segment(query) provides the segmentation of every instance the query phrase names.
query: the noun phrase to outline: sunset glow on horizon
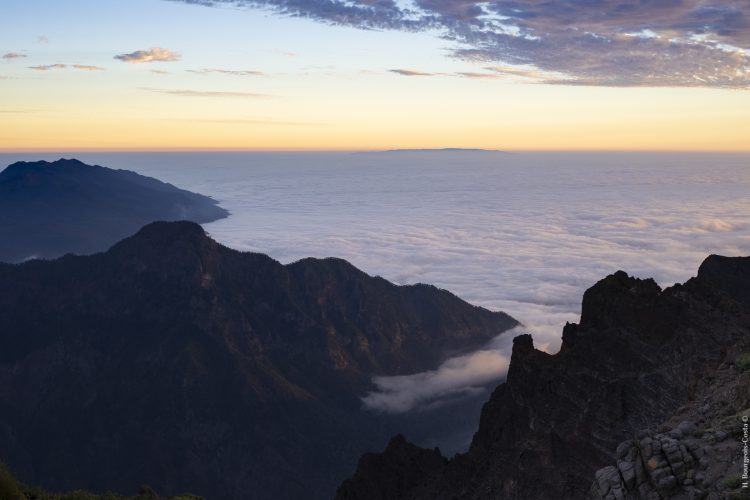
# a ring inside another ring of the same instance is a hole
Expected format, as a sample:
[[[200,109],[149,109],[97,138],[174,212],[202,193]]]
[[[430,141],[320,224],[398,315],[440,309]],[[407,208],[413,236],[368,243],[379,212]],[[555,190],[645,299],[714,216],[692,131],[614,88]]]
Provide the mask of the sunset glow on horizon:
[[[595,46],[590,47],[590,66],[570,65],[557,64],[556,54],[512,46],[502,58],[529,57],[535,64],[505,63],[469,35],[442,32],[436,21],[427,28],[407,26],[402,11],[374,12],[379,18],[357,20],[360,12],[349,13],[346,22],[324,18],[318,11],[275,13],[275,2],[264,2],[266,9],[192,5],[179,1],[139,0],[125,4],[75,0],[75,8],[55,2],[9,0],[2,8],[4,17],[13,21],[0,34],[0,151],[161,150],[364,150],[444,147],[527,150],[750,151],[750,94],[748,90],[748,51],[723,39],[706,49],[697,35],[684,44],[687,70],[703,71],[705,50],[714,50],[716,59],[712,74],[695,73],[690,80],[674,77],[680,68],[665,67],[664,73],[644,66],[647,56],[630,62],[635,68],[595,70],[606,56]],[[672,65],[680,54],[672,54],[666,63],[654,52],[655,65]],[[645,31],[637,43],[640,52],[653,36]],[[612,38],[619,44],[628,42],[622,36]],[[610,24],[596,28],[613,30]]]

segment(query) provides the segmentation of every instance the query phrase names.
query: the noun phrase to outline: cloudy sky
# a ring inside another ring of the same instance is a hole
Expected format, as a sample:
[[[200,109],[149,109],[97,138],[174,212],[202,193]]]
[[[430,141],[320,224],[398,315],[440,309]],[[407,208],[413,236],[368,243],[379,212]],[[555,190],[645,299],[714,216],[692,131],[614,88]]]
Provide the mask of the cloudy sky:
[[[0,150],[165,149],[357,149],[475,147],[515,150],[750,150],[750,3],[746,0],[507,0],[491,1],[459,0],[133,0],[126,2],[95,0],[2,0],[0,40]]]

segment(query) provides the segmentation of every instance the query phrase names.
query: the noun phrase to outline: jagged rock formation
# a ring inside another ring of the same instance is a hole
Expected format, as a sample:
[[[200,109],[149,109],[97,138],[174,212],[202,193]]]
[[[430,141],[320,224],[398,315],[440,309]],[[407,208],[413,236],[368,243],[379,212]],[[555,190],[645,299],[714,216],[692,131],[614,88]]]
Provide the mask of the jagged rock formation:
[[[724,363],[716,369],[705,372],[693,398],[657,429],[644,429],[636,432],[634,437],[619,444],[616,450],[616,463],[597,471],[591,491],[592,499],[658,499],[667,498],[681,500],[710,499],[740,499],[750,497],[750,490],[742,491],[742,432],[743,420],[750,420],[750,370],[738,363]],[[730,287],[731,280],[725,282]]]
[[[729,438],[728,432],[699,430],[693,422],[686,420],[669,432],[652,435],[641,433],[642,438],[625,441],[618,446],[616,452],[617,466],[608,466],[597,471],[591,489],[592,499],[618,500],[631,499],[658,500],[665,498],[688,500],[695,500],[708,498],[721,499],[730,489],[729,478],[739,473],[739,464],[731,458],[740,449],[739,442]]]
[[[518,323],[509,316],[472,306],[446,291],[428,285],[396,286],[381,278],[371,277],[339,259],[307,259],[285,266],[264,255],[233,251],[212,241],[196,223],[153,223],[104,253],[0,266],[0,451],[22,481],[60,490],[79,488],[128,492],[145,482],[164,495],[186,490],[213,499],[328,499],[362,452],[383,445],[395,430],[377,416],[362,411],[360,397],[372,388],[370,376],[404,374],[435,368],[449,352],[474,348]]]
[[[77,160],[60,160],[53,162],[16,162],[0,173],[0,262],[19,262],[33,258],[53,258],[69,253],[88,254],[105,250],[118,241],[132,234],[144,225],[155,220],[189,220],[200,223],[209,222],[226,217],[229,213],[210,198],[177,188],[169,184],[128,171],[87,165]]]
[[[646,472],[624,463],[622,470],[605,467],[625,457],[634,465],[635,458],[631,445],[617,445],[633,439],[637,431],[655,429],[693,404],[703,409],[707,419],[726,418],[738,429],[738,414],[750,411],[750,394],[739,386],[727,396],[715,374],[724,367],[732,371],[733,359],[750,348],[750,259],[710,256],[702,265],[696,278],[663,290],[652,280],[635,279],[620,271],[602,280],[584,293],[580,324],[565,325],[561,351],[554,356],[535,350],[530,336],[516,337],[507,381],[498,387],[483,409],[480,425],[468,453],[438,465],[409,468],[373,483],[383,465],[408,461],[421,462],[420,451],[413,451],[410,458],[394,457],[390,447],[377,459],[363,457],[354,476],[339,488],[337,500],[546,499],[577,500],[590,497],[594,479],[601,497],[636,488]],[[681,443],[661,434],[651,438],[651,448],[638,452],[649,468],[650,480],[661,499],[678,484],[688,486],[689,457],[700,462],[693,449],[700,442]],[[723,394],[724,404],[699,403],[708,393]],[[395,484],[411,485],[393,496]],[[666,475],[665,464],[672,464],[674,474]],[[698,473],[693,471],[692,480],[696,485]]]

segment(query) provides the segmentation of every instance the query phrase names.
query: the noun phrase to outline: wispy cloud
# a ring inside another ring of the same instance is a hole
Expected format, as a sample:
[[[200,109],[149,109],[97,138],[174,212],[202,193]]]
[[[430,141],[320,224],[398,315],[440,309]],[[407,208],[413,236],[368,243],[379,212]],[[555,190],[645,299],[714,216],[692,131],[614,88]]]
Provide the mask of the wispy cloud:
[[[434,407],[437,402],[469,396],[482,392],[488,384],[495,384],[506,376],[509,364],[508,354],[513,337],[526,332],[522,327],[503,333],[484,348],[469,354],[448,359],[435,370],[409,375],[374,377],[373,382],[377,389],[365,396],[362,400],[366,408],[387,413],[403,413],[417,409]]]
[[[265,73],[255,70],[230,70],[226,69],[206,68],[202,68],[204,69],[186,70],[188,72],[204,75],[214,73],[224,74],[236,76],[264,76]]]
[[[67,68],[67,65],[58,63],[57,64],[41,65],[33,66],[29,66],[30,69],[37,71],[47,71],[59,69],[63,69]]]
[[[468,78],[475,79],[493,79],[498,78],[498,75],[493,73],[471,72],[459,72],[455,75]]]
[[[29,66],[29,70],[30,69],[37,71],[47,71],[61,69],[65,69],[69,67],[77,70],[90,71],[102,71],[106,68],[92,65],[79,64],[75,64],[69,65],[61,63],[57,63],[55,64]]]
[[[439,74],[433,73],[409,69],[389,69],[388,71],[392,73],[398,74],[404,76],[435,76]]]
[[[180,60],[181,55],[168,49],[159,47],[153,47],[147,50],[140,50],[129,53],[121,54],[114,56],[114,59],[133,64],[157,62],[171,62]]]
[[[105,68],[93,65],[76,64],[73,64],[72,67],[79,70],[90,71],[103,71],[104,69]]]
[[[277,49],[273,49],[269,52],[273,53],[287,57],[291,58],[298,57],[299,54],[295,52],[285,51],[284,51]]]
[[[2,58],[5,59],[9,60],[21,58],[25,58],[28,56],[26,55],[21,53],[13,52],[8,52],[3,55]]]
[[[265,125],[292,126],[319,126],[324,125],[323,123],[311,122],[304,122],[290,121],[276,120],[268,118],[246,118],[228,119],[219,118],[215,119],[186,119],[181,121],[214,124],[227,124],[250,125]]]
[[[566,75],[558,73],[544,72],[534,68],[526,67],[500,66],[484,67],[485,72],[473,71],[455,72],[451,73],[433,72],[411,69],[390,69],[389,72],[405,76],[431,76],[458,77],[476,79],[513,79],[518,81],[554,83],[561,83],[566,81]]]
[[[282,15],[308,18],[331,24],[351,26],[364,29],[388,29],[408,31],[434,31],[457,45],[454,57],[480,62],[530,66],[544,74],[563,74],[563,78],[543,77],[541,81],[551,83],[615,86],[690,86],[744,88],[750,87],[750,4],[745,0],[675,0],[635,3],[630,0],[600,0],[592,3],[572,0],[527,1],[509,0],[414,0],[407,2],[386,0],[171,0],[208,6],[229,4],[251,8],[269,8]]]
[[[50,42],[49,38],[47,36],[41,35],[39,36],[37,36],[36,41],[37,43],[44,44],[49,44]]]
[[[142,90],[159,93],[187,97],[208,97],[231,98],[267,98],[271,97],[270,95],[257,93],[230,91],[214,91],[196,90],[174,89],[167,89],[147,87],[138,87]]]

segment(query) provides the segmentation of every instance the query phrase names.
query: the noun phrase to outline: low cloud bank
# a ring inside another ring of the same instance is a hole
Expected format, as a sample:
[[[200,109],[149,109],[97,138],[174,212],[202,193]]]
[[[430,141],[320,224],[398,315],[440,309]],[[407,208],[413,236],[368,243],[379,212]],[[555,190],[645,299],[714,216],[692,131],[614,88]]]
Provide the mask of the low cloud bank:
[[[340,256],[369,273],[400,284],[429,283],[448,290],[472,304],[506,312],[526,325],[538,349],[556,353],[565,321],[578,322],[583,292],[597,281],[619,269],[641,278],[653,277],[662,287],[690,279],[708,254],[750,255],[750,171],[747,167],[750,156],[712,154],[516,153],[504,155],[462,154],[458,161],[454,155],[416,155],[288,154],[246,153],[140,156],[92,154],[80,159],[117,168],[127,168],[216,197],[233,215],[205,226],[213,238],[232,248],[265,253],[285,263],[308,257]],[[381,393],[393,389],[385,401],[392,406],[424,405],[440,390],[456,396],[459,387],[474,387],[473,381],[460,386],[443,383],[467,372],[483,375],[482,366],[501,366],[485,359],[463,372],[454,368],[427,377],[431,390],[425,396],[399,389],[417,379],[383,383]],[[383,398],[370,399],[375,406]]]
[[[372,380],[378,389],[363,398],[364,405],[367,409],[389,413],[402,413],[418,409],[429,409],[446,400],[453,400],[475,395],[483,391],[489,384],[499,382],[506,376],[509,364],[510,354],[509,348],[513,337],[524,332],[524,328],[515,328],[497,337],[485,347],[472,353],[448,359],[435,370],[408,375],[384,377],[376,377]]]

